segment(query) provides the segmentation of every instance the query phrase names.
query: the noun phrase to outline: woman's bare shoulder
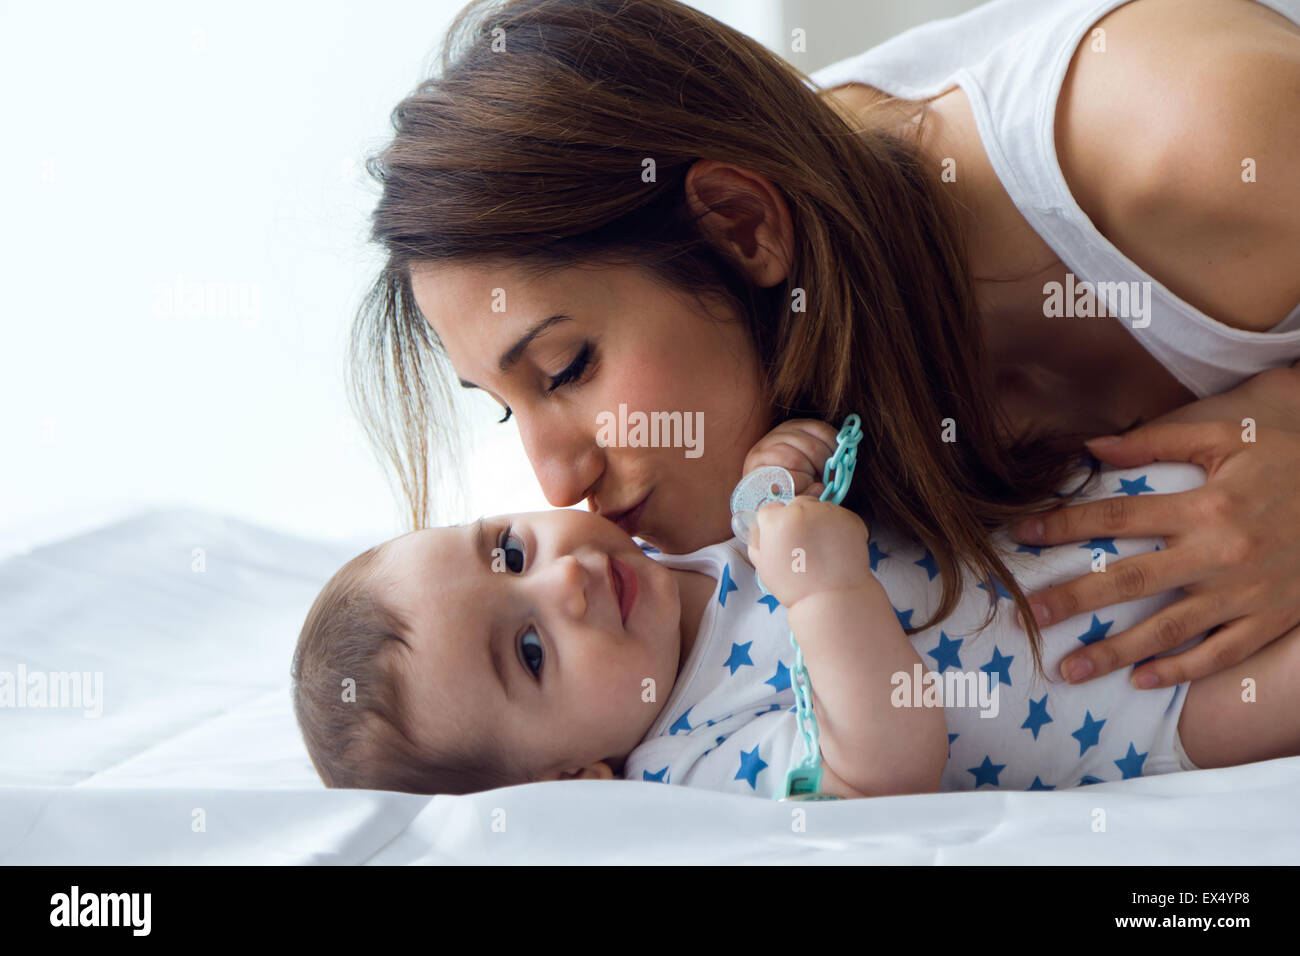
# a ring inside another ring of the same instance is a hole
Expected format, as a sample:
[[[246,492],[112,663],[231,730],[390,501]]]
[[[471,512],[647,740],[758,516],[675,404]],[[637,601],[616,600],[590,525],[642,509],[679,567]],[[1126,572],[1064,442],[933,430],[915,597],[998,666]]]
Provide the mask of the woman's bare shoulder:
[[[1055,131],[1058,160],[1075,200],[1103,234],[1126,255],[1181,298],[1228,325],[1261,331],[1280,321],[1300,299],[1300,277],[1294,267],[1294,251],[1300,244],[1300,164],[1300,110],[1284,106],[1300,101],[1300,28],[1254,0],[1137,0],[1115,10],[1094,24],[1075,52],[1058,100]]]

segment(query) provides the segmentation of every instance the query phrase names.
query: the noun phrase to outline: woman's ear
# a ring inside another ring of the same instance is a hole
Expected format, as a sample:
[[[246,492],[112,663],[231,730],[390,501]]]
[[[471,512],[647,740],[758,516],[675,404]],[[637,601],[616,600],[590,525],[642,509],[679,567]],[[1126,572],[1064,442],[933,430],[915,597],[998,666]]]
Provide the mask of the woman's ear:
[[[768,288],[785,280],[790,271],[793,246],[793,227],[787,204],[780,190],[766,177],[735,165],[701,158],[688,171],[684,185],[688,207],[699,222],[702,232],[760,288]]]

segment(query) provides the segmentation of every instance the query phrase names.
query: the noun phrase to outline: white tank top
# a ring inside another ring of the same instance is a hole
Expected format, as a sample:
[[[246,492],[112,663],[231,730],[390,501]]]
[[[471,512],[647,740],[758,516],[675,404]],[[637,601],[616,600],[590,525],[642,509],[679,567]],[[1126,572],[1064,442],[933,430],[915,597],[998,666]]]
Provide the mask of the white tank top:
[[[925,99],[959,85],[970,100],[980,137],[993,169],[1021,214],[1079,281],[1150,282],[1149,326],[1135,330],[1127,319],[1120,323],[1181,383],[1199,398],[1225,391],[1265,369],[1300,360],[1300,304],[1276,326],[1265,332],[1237,330],[1210,317],[1176,296],[1128,258],[1100,233],[1071,195],[1057,159],[1054,140],[1055,109],[1063,79],[1077,47],[1100,18],[1130,0],[994,0],[964,14],[920,25],[860,54],[834,63],[810,75],[816,90],[861,82],[903,99]],[[1256,0],[1299,25],[1300,0]]]

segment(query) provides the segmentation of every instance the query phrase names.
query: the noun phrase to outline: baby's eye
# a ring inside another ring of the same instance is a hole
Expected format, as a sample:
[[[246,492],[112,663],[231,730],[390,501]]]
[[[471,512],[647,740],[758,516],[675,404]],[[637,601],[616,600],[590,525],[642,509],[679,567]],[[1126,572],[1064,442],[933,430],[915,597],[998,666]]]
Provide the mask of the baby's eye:
[[[526,666],[536,678],[540,673],[543,656],[543,650],[540,637],[532,627],[522,634],[520,641],[521,655]]]
[[[524,567],[525,559],[525,554],[522,540],[512,533],[510,528],[507,528],[497,546],[502,549],[504,555],[507,568],[511,573],[520,573]]]

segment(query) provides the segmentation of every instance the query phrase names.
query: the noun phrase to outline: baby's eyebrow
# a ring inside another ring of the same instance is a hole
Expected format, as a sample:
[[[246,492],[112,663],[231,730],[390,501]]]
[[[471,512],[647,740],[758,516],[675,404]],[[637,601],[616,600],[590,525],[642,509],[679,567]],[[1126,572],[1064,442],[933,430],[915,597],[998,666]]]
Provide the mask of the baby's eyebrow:
[[[506,680],[502,660],[496,645],[489,632],[488,649],[490,662],[505,697],[509,700],[509,686]],[[476,546],[476,551],[486,562],[490,563],[491,557],[487,554],[485,531],[485,519],[481,517],[474,524],[474,531]]]
[[[474,524],[475,540],[476,543],[475,548],[476,554],[481,556],[486,553],[486,549],[484,533],[484,520],[481,516]]]

